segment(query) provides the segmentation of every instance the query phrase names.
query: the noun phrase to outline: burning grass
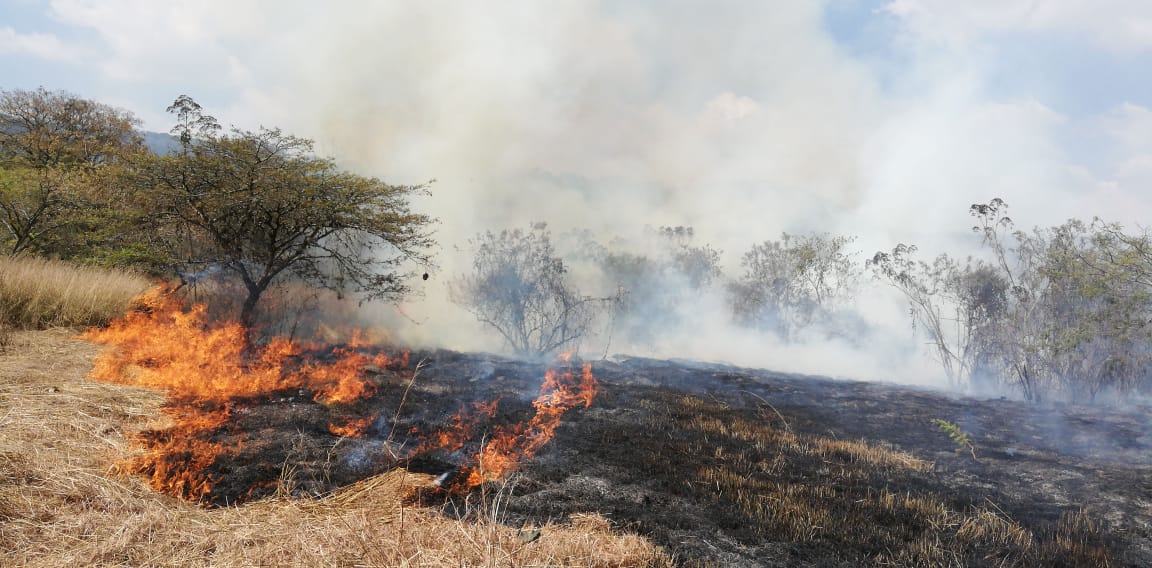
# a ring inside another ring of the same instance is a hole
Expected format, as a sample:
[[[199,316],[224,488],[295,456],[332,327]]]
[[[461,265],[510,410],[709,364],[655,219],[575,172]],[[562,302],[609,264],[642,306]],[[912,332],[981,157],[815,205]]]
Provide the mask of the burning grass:
[[[133,297],[146,290],[150,284],[144,277],[125,272],[78,266],[58,261],[24,257],[0,257],[0,323],[17,329],[43,329],[51,327],[81,327],[103,325],[123,314]]]
[[[382,352],[367,353],[358,342],[329,350],[327,360],[305,357],[308,346],[277,338],[264,345],[253,345],[248,342],[247,330],[235,322],[209,323],[205,306],[196,304],[187,310],[179,298],[158,287],[137,298],[129,314],[106,328],[89,330],[84,337],[92,341],[114,347],[98,358],[90,376],[96,380],[162,389],[172,400],[163,410],[172,425],[147,432],[142,436],[148,451],[123,464],[126,472],[148,476],[153,489],[189,499],[202,499],[211,493],[215,480],[211,468],[220,456],[234,452],[242,440],[218,441],[215,434],[229,427],[237,400],[286,392],[305,394],[326,405],[348,404],[371,394],[376,387],[362,377],[362,370],[370,365],[378,368],[408,364],[404,355],[395,360]],[[349,429],[348,424],[330,425],[337,430]]]
[[[169,423],[138,435],[146,451],[120,463],[123,472],[144,475],[155,490],[187,499],[220,505],[270,494],[273,482],[268,464],[249,464],[240,456],[247,446],[259,447],[268,441],[244,428],[246,415],[265,413],[262,429],[298,411],[313,418],[299,423],[299,443],[283,461],[282,469],[293,474],[296,464],[319,452],[316,439],[330,437],[322,475],[305,493],[320,494],[334,486],[330,473],[336,448],[344,438],[360,439],[373,430],[370,442],[383,442],[374,449],[363,451],[357,461],[368,463],[360,477],[393,467],[428,452],[470,456],[472,463],[454,458],[459,471],[444,478],[445,490],[460,491],[506,478],[550,441],[564,414],[575,407],[589,407],[599,386],[588,363],[578,372],[563,359],[564,368],[548,369],[529,418],[512,423],[481,423],[494,416],[500,400],[466,406],[439,432],[423,432],[414,427],[403,434],[425,440],[408,449],[394,443],[397,416],[391,416],[392,429],[384,441],[373,428],[381,420],[381,408],[396,401],[374,396],[384,384],[406,379],[410,388],[420,368],[411,369],[408,353],[388,354],[384,348],[360,342],[354,332],[350,343],[339,346],[300,343],[277,336],[256,344],[247,329],[232,321],[210,321],[206,305],[190,305],[159,287],[137,298],[130,313],[105,328],[88,330],[84,338],[111,347],[97,358],[91,379],[161,389],[169,395],[163,411]],[[321,433],[305,427],[319,414],[327,416],[327,426]],[[234,492],[243,479],[235,471],[260,469],[238,493]],[[217,492],[219,482],[228,480],[229,488]],[[395,414],[399,414],[408,392],[406,388]],[[290,402],[275,409],[273,402]]]
[[[474,487],[487,482],[499,481],[518,469],[521,462],[532,457],[553,438],[563,415],[576,406],[590,407],[600,385],[593,376],[590,363],[584,363],[579,376],[571,369],[548,369],[538,397],[532,403],[534,413],[529,420],[508,425],[496,425],[490,437],[484,440],[475,456],[476,465],[469,469],[463,481],[465,486]],[[433,451],[456,452],[483,430],[477,427],[481,420],[495,416],[499,400],[486,403],[477,403],[463,409],[452,418],[452,427],[439,433],[417,448],[414,453]],[[567,364],[570,358],[570,354],[561,356],[561,362]]]
[[[642,537],[611,532],[603,516],[574,514],[567,522],[541,525],[539,539],[528,543],[516,529],[499,524],[493,510],[464,521],[445,517],[437,510],[405,505],[404,495],[427,484],[429,477],[394,469],[318,499],[267,498],[244,506],[210,509],[154,493],[138,477],[109,475],[109,464],[131,451],[128,440],[133,433],[152,424],[162,408],[163,394],[155,390],[84,380],[98,347],[68,337],[66,332],[20,333],[21,352],[0,357],[0,564],[11,566],[126,565],[139,566],[363,565],[370,566],[670,566],[669,558]]]

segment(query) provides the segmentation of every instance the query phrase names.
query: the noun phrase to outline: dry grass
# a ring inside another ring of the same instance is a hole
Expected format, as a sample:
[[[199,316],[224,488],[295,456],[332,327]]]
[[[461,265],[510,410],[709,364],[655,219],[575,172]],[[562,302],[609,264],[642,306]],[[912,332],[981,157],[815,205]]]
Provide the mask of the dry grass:
[[[0,257],[0,322],[7,326],[19,329],[43,329],[51,327],[83,327],[101,325],[124,313],[131,299],[149,287],[149,282],[142,276],[124,272],[77,266],[57,261],[33,258]]]
[[[144,389],[92,382],[83,379],[98,348],[71,338],[66,331],[16,332],[17,354],[0,355],[0,566],[383,566],[671,566],[668,556],[639,536],[611,532],[608,522],[598,515],[575,516],[566,523],[541,526],[539,540],[524,543],[517,530],[500,524],[490,515],[473,516],[471,521],[457,521],[434,510],[403,505],[406,494],[428,483],[428,477],[397,470],[372,478],[318,500],[270,499],[239,507],[210,510],[154,493],[140,479],[110,474],[109,465],[133,451],[126,438],[155,420],[162,402],[160,393]]]
[[[900,492],[889,488],[919,485],[910,481],[930,475],[935,465],[885,444],[838,440],[812,435],[801,435],[772,425],[776,416],[736,417],[729,407],[694,397],[681,397],[670,414],[674,421],[652,426],[662,430],[683,429],[689,442],[684,451],[698,458],[694,487],[708,488],[707,495],[715,504],[735,510],[756,538],[809,544],[843,552],[848,560],[854,550],[878,566],[1110,566],[1102,530],[1082,511],[1065,512],[1054,525],[1029,529],[1009,517],[993,503],[960,507],[951,506],[947,494],[923,490]]]

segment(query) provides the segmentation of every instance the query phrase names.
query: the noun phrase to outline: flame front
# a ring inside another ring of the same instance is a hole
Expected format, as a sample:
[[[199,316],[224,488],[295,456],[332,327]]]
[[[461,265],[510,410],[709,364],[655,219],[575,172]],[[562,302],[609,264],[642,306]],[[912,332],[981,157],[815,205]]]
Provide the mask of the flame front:
[[[527,421],[510,425],[493,427],[493,432],[474,456],[475,464],[465,469],[464,486],[471,487],[502,479],[519,468],[523,461],[532,457],[553,438],[563,415],[577,406],[589,407],[598,391],[599,384],[592,374],[591,364],[585,362],[579,375],[569,367],[562,370],[548,369],[538,397],[533,401],[534,415]],[[451,427],[439,433],[417,448],[414,454],[435,450],[454,452],[476,436],[478,420],[484,416],[491,417],[495,412],[495,403],[477,403],[470,409],[466,408],[453,417]],[[571,354],[561,355],[561,362],[567,363]]]
[[[378,413],[360,417],[345,405],[374,395],[377,385],[363,378],[366,367],[408,368],[408,352],[396,360],[370,349],[355,332],[347,345],[331,348],[274,338],[259,346],[248,341],[248,330],[235,321],[210,322],[205,305],[188,306],[161,287],[142,294],[125,317],[106,328],[87,331],[83,338],[112,347],[97,357],[90,379],[162,389],[169,395],[163,411],[173,424],[170,428],[145,431],[138,436],[147,451],[116,466],[123,472],[145,476],[155,490],[195,501],[210,497],[218,480],[215,466],[221,457],[237,455],[246,439],[234,421],[236,409],[256,403],[310,394],[313,400],[330,408],[336,417],[327,427],[331,434],[347,438],[362,438],[377,420]],[[562,356],[563,369],[549,369],[533,406],[535,414],[526,422],[494,427],[462,472],[460,489],[504,478],[552,439],[563,415],[572,408],[590,405],[599,387],[588,363],[579,372],[567,366],[569,354]],[[496,417],[499,399],[471,404],[452,417],[450,427],[429,437],[411,452],[411,456],[430,451],[457,452],[470,443],[475,447],[481,423]]]
[[[237,442],[227,445],[212,438],[229,424],[233,401],[239,397],[269,396],[279,391],[294,390],[311,392],[315,400],[326,405],[348,403],[373,394],[375,385],[362,379],[362,370],[370,364],[383,368],[395,363],[383,353],[368,355],[356,350],[362,346],[356,338],[347,346],[335,349],[323,361],[303,358],[309,346],[282,338],[273,338],[264,346],[249,345],[246,329],[237,322],[209,323],[205,305],[195,305],[186,310],[183,302],[160,287],[141,295],[130,314],[106,328],[89,330],[83,338],[113,347],[97,357],[90,379],[162,389],[170,396],[164,412],[175,424],[167,430],[146,432],[140,436],[149,452],[120,465],[122,470],[147,476],[153,489],[195,500],[209,495],[215,481],[210,467],[220,455],[237,452]],[[370,420],[329,427],[349,433],[371,424]]]

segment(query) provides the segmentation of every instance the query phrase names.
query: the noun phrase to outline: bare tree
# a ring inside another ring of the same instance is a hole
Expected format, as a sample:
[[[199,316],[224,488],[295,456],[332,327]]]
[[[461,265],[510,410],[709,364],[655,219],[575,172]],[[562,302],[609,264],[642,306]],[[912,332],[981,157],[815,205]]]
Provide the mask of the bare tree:
[[[972,366],[974,327],[970,318],[971,312],[964,310],[956,293],[960,270],[955,261],[946,255],[940,255],[931,263],[912,259],[912,255],[917,251],[915,246],[899,244],[890,252],[877,252],[866,264],[871,267],[877,277],[887,281],[902,293],[908,301],[913,328],[923,330],[952,387],[967,384]]]
[[[526,356],[547,355],[573,346],[587,333],[595,315],[610,299],[584,296],[569,282],[566,264],[554,251],[546,224],[536,223],[527,231],[517,229],[482,233],[470,241],[474,254],[471,273],[459,277],[450,283],[450,296],[452,300],[474,314],[479,321],[496,330],[515,353]]]

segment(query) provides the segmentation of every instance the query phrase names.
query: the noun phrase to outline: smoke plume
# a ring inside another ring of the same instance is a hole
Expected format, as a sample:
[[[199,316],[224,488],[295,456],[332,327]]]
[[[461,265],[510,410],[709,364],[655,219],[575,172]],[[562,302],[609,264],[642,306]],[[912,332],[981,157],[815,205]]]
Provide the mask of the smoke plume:
[[[1025,93],[996,91],[995,46],[984,39],[982,19],[951,29],[937,2],[882,2],[859,23],[870,50],[848,44],[831,31],[830,13],[856,1],[748,2],[632,2],[577,0],[468,3],[434,0],[340,5],[285,2],[263,11],[253,2],[188,12],[179,24],[157,20],[155,28],[178,28],[180,42],[214,41],[197,59],[182,46],[153,52],[119,50],[109,66],[162,72],[161,60],[195,70],[212,60],[225,67],[210,87],[240,93],[228,106],[213,111],[227,123],[276,125],[311,138],[350,168],[396,183],[420,183],[435,177],[431,197],[416,205],[438,217],[439,265],[423,285],[423,296],[399,307],[374,307],[371,315],[393,324],[400,339],[463,349],[498,349],[499,341],[447,298],[447,282],[470,269],[466,241],[478,232],[547,222],[556,234],[587,228],[599,244],[633,238],[647,227],[692,226],[697,242],[721,250],[721,266],[730,278],[740,273],[740,256],[754,244],[788,233],[822,232],[858,236],[859,260],[899,242],[916,243],[923,251],[963,253],[975,245],[967,206],[999,196],[1010,203],[1021,227],[1095,216],[1132,224],[1150,211],[1140,189],[1152,178],[1152,111],[1130,103],[1093,113],[1065,114],[1045,102],[1050,94],[1043,85]],[[719,286],[688,309],[651,354],[718,359],[792,371],[929,382],[938,376],[917,348],[900,300],[882,287],[860,293],[855,310],[869,321],[868,336],[855,341],[782,345],[769,337],[731,326]],[[55,6],[62,21],[100,21],[108,45],[122,46],[141,29],[98,17],[106,7],[61,1]],[[1074,25],[1077,18],[1048,18],[1057,32]]]

